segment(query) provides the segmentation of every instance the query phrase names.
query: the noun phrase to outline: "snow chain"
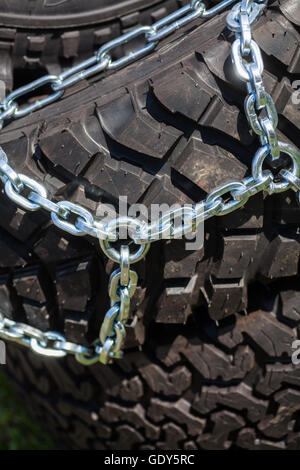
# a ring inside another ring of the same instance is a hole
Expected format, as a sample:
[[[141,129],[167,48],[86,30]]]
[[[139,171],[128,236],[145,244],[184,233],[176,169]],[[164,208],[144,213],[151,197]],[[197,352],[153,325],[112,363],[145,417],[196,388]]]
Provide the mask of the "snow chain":
[[[230,5],[235,4],[227,17],[227,26],[236,36],[232,46],[232,60],[237,76],[247,84],[248,92],[245,102],[245,112],[250,125],[259,138],[261,144],[252,161],[252,175],[242,180],[226,183],[214,189],[206,198],[189,209],[181,208],[184,223],[176,229],[173,222],[179,210],[167,212],[156,222],[149,224],[128,217],[115,219],[106,224],[94,219],[91,213],[79,205],[66,201],[54,202],[48,198],[47,189],[41,184],[23,174],[18,174],[10,166],[5,152],[0,148],[0,176],[7,196],[24,209],[31,211],[42,209],[50,212],[53,223],[61,229],[76,236],[90,235],[99,239],[103,253],[121,266],[110,275],[109,290],[111,306],[105,317],[97,340],[88,347],[68,342],[64,336],[54,331],[43,332],[30,326],[12,321],[0,314],[0,337],[23,345],[40,355],[59,358],[72,353],[78,361],[86,366],[99,362],[108,364],[121,357],[126,333],[125,327],[130,314],[130,300],[136,289],[138,278],[136,272],[130,269],[132,264],[144,258],[152,242],[163,238],[168,230],[171,239],[189,233],[210,217],[224,215],[234,211],[245,205],[249,198],[259,192],[277,193],[292,189],[300,196],[300,152],[292,145],[278,141],[276,131],[278,116],[273,100],[264,87],[262,76],[264,66],[260,49],[251,34],[251,26],[257,21],[267,5],[267,0],[223,0],[208,11],[202,1],[194,0],[189,4],[150,26],[141,26],[102,46],[94,56],[59,75],[47,75],[10,93],[0,105],[0,126],[6,119],[22,117],[59,99],[67,88],[82,80],[102,71],[119,69],[153,51],[160,41],[176,30],[198,18],[207,19],[214,17]],[[53,93],[20,109],[16,100],[46,84],[51,84]],[[291,159],[291,170],[281,169],[275,178],[271,171],[262,169],[265,158],[277,160],[282,152]],[[143,36],[147,44],[114,61],[111,52],[116,48],[138,37]],[[116,229],[131,228],[131,236],[136,246],[136,251],[131,254],[128,245],[122,245],[119,252],[111,244],[117,240]]]

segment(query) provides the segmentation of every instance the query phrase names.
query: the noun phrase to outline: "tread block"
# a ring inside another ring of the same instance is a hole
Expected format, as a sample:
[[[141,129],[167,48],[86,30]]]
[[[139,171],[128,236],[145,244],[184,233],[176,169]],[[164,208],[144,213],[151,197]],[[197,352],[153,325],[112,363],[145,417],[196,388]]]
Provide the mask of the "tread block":
[[[224,236],[223,241],[223,251],[220,262],[214,272],[215,276],[219,278],[230,279],[234,278],[237,279],[241,279],[253,261],[258,241],[258,237],[255,235],[243,235],[239,236]]]
[[[247,375],[248,372],[252,370],[255,362],[254,354],[248,346],[239,346],[235,354],[231,356],[228,355],[213,345],[209,344],[202,344],[200,340],[195,340],[190,344],[188,344],[186,348],[181,351],[193,367],[207,380],[218,380],[229,381],[235,379],[240,379]]]
[[[126,450],[129,448],[135,448],[145,442],[145,440],[139,432],[130,426],[125,424],[116,427],[116,432],[119,437],[115,440],[108,443],[108,447],[113,450]],[[82,447],[85,448],[87,447]]]
[[[263,262],[260,267],[260,273],[270,279],[293,276],[298,273],[298,266],[300,254],[300,237],[291,235],[286,232],[285,236],[279,235],[270,243],[268,251],[268,256],[263,257]]]
[[[49,216],[42,211],[32,212],[27,212],[19,207],[16,207],[16,204],[9,200],[5,194],[4,196],[3,189],[0,193],[0,204],[1,216],[0,225],[3,229],[5,231],[9,233],[17,240],[21,242],[25,242],[38,228],[42,224],[49,220]]]
[[[242,179],[246,171],[246,167],[242,163],[238,162],[234,156],[230,153],[216,145],[212,146],[202,142],[197,132],[189,139],[186,146],[180,154],[172,157],[172,164],[177,171],[197,185],[206,193],[208,193],[217,186],[227,180],[232,178],[234,172],[236,179]]]
[[[89,161],[92,155],[84,148],[82,146],[70,129],[60,129],[53,135],[42,135],[39,141],[39,145],[43,154],[55,167],[63,165],[64,169],[68,171],[71,175],[78,176],[82,171]]]
[[[299,222],[299,207],[294,194],[288,193],[286,194],[281,194],[279,198],[276,194],[272,195],[273,201],[273,206],[274,208],[272,214],[272,218],[275,223],[281,225],[287,225],[298,226]]]
[[[10,291],[9,287],[10,277],[9,275],[4,275],[0,277],[0,312],[10,319],[13,319],[13,308],[10,297]]]
[[[286,445],[284,441],[270,441],[266,439],[262,439],[256,435],[255,430],[250,428],[245,428],[240,431],[237,440],[237,445],[242,448],[250,450],[286,450]]]
[[[188,369],[183,366],[179,366],[171,372],[167,373],[160,367],[158,365],[149,363],[144,366],[139,366],[138,368],[139,372],[150,388],[154,393],[161,394],[167,396],[173,396],[171,395],[181,396],[184,391],[190,387],[191,383],[192,375]]]
[[[190,408],[190,403],[186,400],[182,398],[175,402],[166,402],[161,400],[157,398],[151,398],[150,405],[148,412],[148,416],[155,422],[161,422],[166,418],[170,418],[181,426],[187,429],[188,433],[192,436],[196,436],[201,435],[203,431],[205,426],[206,420],[203,419],[196,416]]]
[[[123,378],[117,371],[110,368],[109,369],[105,368],[105,375],[103,372],[103,367],[101,364],[97,364],[91,368],[91,372],[99,384],[101,388],[107,395],[111,396],[116,397],[120,395],[122,399],[128,402],[135,402],[139,400],[144,394],[144,386],[141,378],[137,375],[131,378]]]
[[[274,415],[265,417],[259,424],[258,427],[261,432],[268,437],[275,439],[279,439],[282,438],[288,434],[288,432],[293,430],[296,420],[295,413],[300,409],[300,391],[291,389],[287,389],[280,392],[276,393],[274,397],[275,401],[279,406],[275,414]],[[292,420],[293,416],[295,419]]]
[[[59,411],[60,411],[65,415],[69,417],[74,417],[78,418],[83,421],[86,425],[90,426],[91,421],[98,421],[99,417],[97,408],[94,404],[86,403],[81,403],[77,405],[75,413],[71,403],[65,400],[60,400],[57,407]],[[103,438],[110,438],[112,433],[111,429],[100,422],[98,427],[97,425],[97,434]]]
[[[191,372],[185,367],[179,366],[168,372],[151,361],[143,354],[128,352],[122,361],[121,367],[128,372],[137,370],[147,385],[152,391],[152,392],[162,394],[168,396],[181,396],[184,391],[191,385]],[[105,383],[104,387],[107,388],[107,385],[110,385],[110,390],[117,391],[118,381],[114,374],[110,375],[106,378],[101,379],[101,383]]]
[[[267,364],[264,376],[260,378],[255,388],[262,394],[267,396],[275,392],[281,388],[285,384],[291,385],[300,386],[300,368],[290,364],[279,364]]]
[[[95,310],[89,309],[83,313],[75,311],[63,310],[64,330],[65,335],[68,339],[70,341],[88,346],[95,337],[94,333],[91,339],[86,337],[90,331],[89,322],[91,318],[95,316]]]
[[[177,130],[158,122],[145,111],[142,113],[133,102],[133,100],[128,92],[108,104],[101,107],[97,111],[103,129],[113,140],[122,145],[142,154],[157,158],[162,158],[174,144],[182,133]]]
[[[279,6],[280,9],[283,14],[293,23],[299,26],[300,26],[300,14],[298,6],[297,0],[281,0]]]
[[[172,185],[171,177],[165,175],[160,178],[157,178],[153,180],[148,189],[143,196],[142,203],[146,205],[149,209],[150,204],[156,204],[161,205],[166,203],[171,206],[178,203],[182,204],[187,203],[191,204],[191,200],[188,195],[184,194]]]
[[[233,409],[242,411],[246,409],[248,418],[252,422],[260,421],[266,414],[268,407],[268,401],[259,399],[252,395],[251,387],[242,382],[240,385],[226,388],[222,388],[214,386],[209,387],[203,386],[200,396],[196,397],[192,407],[203,414],[215,409],[219,405],[224,405]]]
[[[108,156],[105,157],[101,154],[97,154],[94,160],[85,173],[85,176],[91,184],[95,185],[99,188],[101,188],[101,192],[100,196],[106,193],[110,195],[110,197],[117,198],[121,195],[128,197],[128,204],[135,204],[148,188],[150,182],[153,178],[146,174],[139,168],[127,162],[120,162]],[[135,191],[131,191],[133,187]]]
[[[118,37],[121,33],[120,26],[117,24],[112,24],[95,30],[93,34],[94,38],[94,48],[98,48],[102,45],[110,40],[114,37]]]
[[[39,238],[35,243],[32,251],[45,263],[54,265],[62,261],[66,261],[75,258],[80,252],[84,257],[89,253],[91,249],[85,240],[81,238],[73,236],[63,232],[54,226],[50,226],[50,227],[42,231]]]
[[[217,221],[218,227],[226,233],[227,231],[238,230],[240,231],[240,237],[245,237],[246,239],[249,235],[249,239],[254,236],[252,232],[256,231],[258,236],[263,228],[264,216],[265,211],[264,196],[262,192],[250,198],[245,205],[238,210],[231,213],[222,217],[219,217]],[[247,235],[247,230],[251,231],[251,234]]]
[[[46,40],[45,36],[41,36],[36,35],[32,36],[28,36],[27,38],[28,44],[27,49],[28,47],[28,51],[36,53],[42,53]]]
[[[168,367],[172,366],[181,360],[181,355],[185,356],[189,363],[194,368],[207,380],[217,380],[230,381],[234,379],[243,378],[254,366],[255,360],[253,351],[247,346],[239,346],[234,355],[228,355],[212,344],[206,344],[196,337],[189,341],[184,337],[179,335],[174,341],[171,346],[167,347],[162,346],[157,348],[156,354],[159,360],[163,362]]]
[[[88,302],[90,301],[92,294],[92,287],[93,263],[91,258],[80,261],[67,263],[60,266],[58,266],[56,271],[57,277],[56,285],[59,305],[62,309],[83,313],[86,311]]]
[[[205,287],[206,298],[209,298],[208,309],[210,317],[214,320],[221,320],[231,315],[244,310],[247,305],[247,292],[245,283],[243,279],[219,279],[212,277],[206,282]]]
[[[50,330],[52,325],[51,311],[46,304],[36,304],[32,302],[24,300],[23,302],[23,306],[25,313],[26,318],[28,323],[33,326],[43,331]]]
[[[218,334],[218,339],[221,343],[230,348],[234,348],[238,344],[243,341],[244,335],[249,336],[254,343],[267,355],[273,357],[279,357],[286,353],[290,358],[291,350],[291,344],[297,338],[296,331],[281,323],[271,314],[260,310],[259,310],[248,315],[238,317],[236,321],[235,328],[228,331],[224,329],[220,328]]]
[[[283,316],[289,320],[293,321],[298,323],[300,320],[300,293],[297,291],[285,291],[280,293],[280,295],[282,303],[282,308],[281,312]]]
[[[199,123],[202,126],[227,133],[238,140],[240,139],[247,144],[251,143],[253,139],[248,130],[246,119],[239,111],[237,107],[230,104],[229,100],[223,99],[218,90],[218,86],[215,79],[205,63],[201,62],[193,55],[187,59],[178,66],[167,70],[157,76],[152,77],[152,83],[153,93],[161,104],[173,114],[180,114],[187,118]],[[175,82],[181,91],[179,94],[174,93],[169,83]]]
[[[24,269],[16,273],[13,279],[13,285],[16,290],[18,295],[24,298],[34,301],[38,303],[42,303],[46,302],[47,284],[39,266],[32,268],[32,267]]]
[[[129,401],[136,401],[140,399],[143,395],[144,391],[143,388],[143,384],[141,380],[138,376],[136,376],[129,379],[123,379],[121,384],[120,391],[120,395],[122,400]]]
[[[0,235],[0,268],[10,268],[24,266],[28,260],[30,256],[24,247],[19,245],[18,241],[11,239],[9,242],[9,237],[6,237],[2,232]]]
[[[155,320],[158,323],[166,323],[173,324],[180,323],[185,324],[192,311],[192,306],[194,302],[195,304],[198,297],[198,293],[194,291],[197,284],[197,275],[196,275],[189,279],[182,279],[178,278],[165,280],[163,290],[156,303],[157,305]]]
[[[271,17],[271,21],[264,22],[257,25],[253,33],[254,40],[258,43],[261,48],[268,56],[272,56],[288,67],[291,63],[293,65],[289,71],[292,73],[300,73],[300,68],[294,66],[300,64],[296,64],[294,58],[299,53],[300,41],[300,35],[287,19],[278,13],[273,12],[267,16]]]
[[[78,55],[78,51],[80,38],[80,32],[78,31],[67,31],[61,35],[62,49],[62,53],[64,58],[67,59],[73,58],[77,56]]]
[[[198,262],[200,261],[203,255],[203,250],[190,251],[186,251],[185,246],[186,240],[173,240],[170,242],[166,242],[164,245],[164,278],[166,279],[187,278],[191,278],[195,273]],[[185,263],[182,262],[182,258],[184,255]]]
[[[162,426],[162,430],[164,437],[164,441],[158,441],[155,447],[161,450],[169,450],[180,449],[182,441],[186,440],[187,436],[183,429],[178,426],[174,423],[170,422],[172,423],[167,423]]]
[[[44,331],[51,329],[53,322],[53,310],[54,300],[50,293],[54,293],[52,282],[46,279],[45,275],[42,271],[41,267],[37,266],[35,267],[31,267],[16,271],[12,281],[15,290],[22,303],[26,319],[29,324]]]
[[[151,423],[146,417],[144,408],[139,404],[129,408],[118,405],[120,404],[107,402],[105,408],[100,409],[100,416],[108,423],[113,423],[121,421],[124,421],[134,426],[136,430],[142,429],[144,430],[147,438],[151,440],[157,439],[159,435],[159,428]]]
[[[158,74],[158,76],[153,76],[151,80],[153,93],[160,103],[168,109],[173,114],[178,113],[197,122],[209,104],[215,94],[216,85],[213,89],[206,86],[204,82],[197,76],[193,70],[187,70],[181,67],[183,66],[178,66]],[[169,84],[176,81],[176,85],[181,93],[175,94]],[[204,67],[206,66],[200,63],[200,67]]]
[[[218,412],[211,414],[211,420],[214,424],[212,433],[204,434],[197,439],[197,442],[202,449],[211,450],[226,450],[230,448],[232,443],[229,437],[230,433],[239,429],[244,426],[245,422],[242,417],[236,415],[226,410]]]

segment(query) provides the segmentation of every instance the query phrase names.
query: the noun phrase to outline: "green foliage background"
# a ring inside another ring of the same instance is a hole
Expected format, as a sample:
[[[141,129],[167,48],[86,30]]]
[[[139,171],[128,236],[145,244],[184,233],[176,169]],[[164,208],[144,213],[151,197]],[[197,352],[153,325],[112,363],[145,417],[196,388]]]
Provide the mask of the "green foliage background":
[[[50,438],[45,432],[29,415],[22,403],[8,383],[3,373],[0,370],[0,450],[54,450],[56,447]]]

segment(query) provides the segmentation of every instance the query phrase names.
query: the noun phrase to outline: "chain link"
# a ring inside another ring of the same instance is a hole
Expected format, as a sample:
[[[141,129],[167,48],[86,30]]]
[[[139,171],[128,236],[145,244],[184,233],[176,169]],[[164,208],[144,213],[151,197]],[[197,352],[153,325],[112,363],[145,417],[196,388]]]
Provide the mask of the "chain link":
[[[262,77],[264,66],[260,48],[252,38],[251,27],[258,19],[266,6],[267,0],[243,0],[237,4],[235,0],[224,0],[208,10],[202,1],[194,0],[189,4],[150,26],[141,26],[102,46],[94,56],[57,76],[48,75],[12,92],[0,106],[0,125],[7,119],[24,116],[59,99],[67,88],[82,80],[102,71],[121,68],[147,54],[157,46],[158,42],[196,18],[211,18],[229,6],[235,4],[227,17],[228,28],[236,34],[232,47],[232,60],[237,76],[247,84],[248,94],[245,100],[245,112],[251,128],[259,138],[261,144],[252,161],[252,174],[241,181],[228,182],[214,189],[205,199],[192,207],[180,207],[165,213],[151,225],[129,217],[115,219],[106,224],[94,219],[91,213],[79,205],[67,201],[53,202],[44,186],[25,175],[16,173],[9,165],[5,152],[0,147],[0,178],[4,184],[5,192],[11,200],[24,209],[31,211],[42,209],[50,212],[53,223],[61,229],[75,236],[89,235],[98,238],[103,252],[121,266],[111,274],[109,285],[111,304],[102,324],[98,339],[89,347],[69,342],[59,333],[51,331],[45,332],[9,319],[0,314],[0,337],[24,345],[38,354],[51,357],[62,357],[72,353],[81,364],[91,365],[99,361],[106,365],[121,357],[126,333],[125,327],[129,317],[131,297],[135,294],[138,278],[136,272],[130,269],[130,265],[144,258],[152,242],[160,239],[181,237],[195,230],[199,224],[212,217],[226,215],[244,206],[250,197],[262,191],[270,194],[293,189],[300,201],[300,152],[291,145],[278,141],[276,130],[278,123],[278,115],[272,97],[266,92]],[[50,85],[53,93],[20,109],[17,99],[45,85]],[[119,252],[110,244],[118,239],[116,232],[123,228],[128,229],[137,249],[130,254],[129,247],[124,244]],[[281,153],[287,155],[291,162],[290,168],[280,169],[277,175],[263,168],[264,161],[278,159]],[[144,38],[145,45],[134,50],[118,59],[113,58],[114,48],[124,45],[140,36]],[[179,216],[183,222],[177,227],[176,220]]]
[[[198,18],[208,19],[216,15],[238,0],[224,0],[212,8],[207,11],[203,2],[199,0],[192,0],[191,3],[185,6],[164,18],[156,22],[151,26],[140,26],[107,43],[100,48],[94,56],[78,64],[59,75],[47,75],[32,82],[16,90],[9,94],[0,106],[0,126],[2,126],[4,121],[10,118],[16,118],[25,116],[61,98],[67,88],[81,81],[106,70],[112,70],[119,69],[145,56],[155,49],[159,42],[176,30]],[[20,108],[17,99],[23,97],[46,85],[52,87],[52,93],[42,99],[39,99],[30,104]],[[118,47],[125,45],[139,37],[144,37],[144,45],[133,50],[119,59],[113,60],[113,51]]]
[[[230,29],[235,32],[236,38],[232,46],[232,60],[237,74],[240,79],[247,82],[248,94],[245,101],[245,112],[248,120],[253,130],[259,137],[262,146],[267,145],[272,159],[278,159],[280,155],[280,148],[276,133],[276,129],[278,122],[278,117],[273,99],[266,91],[263,82],[262,74],[264,69],[263,61],[260,49],[256,42],[252,38],[251,29],[251,25],[256,21],[260,14],[261,8],[265,5],[266,1],[242,0],[242,2],[235,6],[229,14],[227,18],[227,24]]]
[[[18,343],[30,349],[40,355],[51,357],[63,357],[69,354],[75,355],[80,354],[93,355],[93,347],[87,347],[73,343],[67,341],[65,337],[59,333],[52,331],[44,332],[38,329],[22,323],[19,323],[5,317],[0,312],[0,338]]]
[[[97,345],[93,355],[82,353],[76,354],[76,359],[84,365],[90,365],[95,362],[99,361],[104,364],[112,363],[114,359],[120,359],[123,355],[122,349],[126,335],[126,331],[125,327],[129,317],[130,309],[130,301],[136,290],[138,279],[137,273],[130,269],[130,254],[128,245],[122,245],[120,252],[120,268],[114,271],[111,275],[109,285],[109,294],[111,301],[111,307],[106,314],[100,329],[99,339],[101,346]]]
[[[92,346],[87,347],[70,342],[60,333],[53,331],[44,332],[35,328],[22,323],[18,323],[6,317],[0,313],[0,338],[18,343],[30,349],[37,354],[48,357],[57,358],[65,357],[68,353],[74,355],[77,361],[85,365],[91,365],[99,361],[105,364],[111,363],[114,359],[121,358],[123,354],[122,349],[126,334],[125,326],[128,320],[130,311],[130,300],[136,290],[138,277],[135,271],[130,270],[130,255],[128,246],[122,246],[120,253],[120,269],[115,270],[111,275],[109,286],[109,294],[111,301],[111,307],[105,317],[100,330],[99,340],[95,341]]]

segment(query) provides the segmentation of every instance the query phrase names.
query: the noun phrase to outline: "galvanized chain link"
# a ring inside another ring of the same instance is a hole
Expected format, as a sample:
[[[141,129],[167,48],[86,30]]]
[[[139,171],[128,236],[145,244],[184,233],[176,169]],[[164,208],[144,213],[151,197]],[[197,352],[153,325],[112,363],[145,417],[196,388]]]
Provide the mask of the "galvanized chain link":
[[[227,21],[228,27],[236,32],[236,39],[232,46],[232,58],[237,74],[241,80],[246,81],[249,94],[245,101],[245,112],[249,122],[254,132],[259,136],[262,146],[268,146],[273,159],[279,158],[280,154],[280,150],[276,133],[276,129],[278,122],[278,117],[275,105],[271,96],[266,92],[263,81],[262,75],[264,67],[260,49],[256,42],[252,39],[251,30],[251,23],[256,21],[260,13],[260,8],[266,3],[264,0],[255,2],[252,0],[242,0],[238,10],[233,9],[228,16]]]
[[[89,365],[99,361],[104,364],[108,364],[112,363],[114,359],[119,359],[124,356],[122,349],[126,335],[126,331],[125,327],[129,317],[130,309],[130,301],[136,290],[138,280],[138,276],[136,272],[130,269],[130,253],[128,245],[122,245],[120,252],[120,268],[114,271],[110,276],[109,289],[109,294],[111,302],[111,307],[106,314],[101,327],[99,337],[101,346],[97,346],[94,356],[83,354],[76,355],[76,359],[84,365]]]
[[[130,300],[136,290],[138,279],[136,272],[130,269],[130,254],[128,246],[122,246],[120,253],[120,268],[116,270],[111,274],[109,286],[109,294],[111,301],[111,307],[105,316],[100,330],[99,339],[95,341],[92,345],[88,347],[70,342],[60,333],[53,331],[44,332],[38,329],[25,324],[16,322],[10,319],[5,317],[0,313],[0,338],[18,343],[30,349],[34,352],[45,357],[59,358],[64,357],[68,354],[74,355],[77,361],[84,365],[92,365],[99,361],[104,364],[112,363],[114,359],[122,358],[123,354],[122,349],[126,335],[126,331],[125,327],[129,317],[130,309]]]
[[[80,355],[86,354],[90,356],[94,355],[94,347],[92,346],[87,347],[70,342],[60,333],[53,331],[44,332],[38,329],[25,324],[17,322],[5,317],[0,312],[0,338],[6,340],[15,342],[30,349],[37,354],[50,357],[59,358],[66,356],[67,354]]]
[[[266,92],[262,76],[264,68],[262,56],[259,46],[252,37],[251,27],[258,19],[268,0],[243,0],[233,7],[227,18],[227,25],[229,29],[235,32],[236,38],[232,46],[232,60],[237,76],[247,84],[248,94],[245,100],[245,112],[250,125],[254,132],[259,136],[261,147],[257,152],[252,162],[252,175],[256,179],[261,177],[263,164],[266,159],[277,160],[283,152],[291,158],[292,171],[285,170],[278,173],[277,182],[273,180],[268,189],[269,194],[285,191],[290,188],[298,192],[298,200],[300,187],[299,182],[299,152],[294,146],[278,140],[276,130],[278,123],[278,116],[275,104],[271,96]]]
[[[119,217],[105,224],[98,220],[86,209],[68,201],[52,202],[44,185],[22,174],[18,174],[10,166],[5,152],[0,147],[0,178],[3,182],[7,196],[20,207],[30,211],[42,209],[50,212],[53,223],[61,229],[75,236],[89,235],[98,238],[103,252],[121,267],[111,274],[109,289],[111,306],[104,319],[98,339],[89,347],[68,342],[61,333],[45,332],[11,320],[0,314],[0,337],[26,346],[35,352],[46,356],[59,357],[72,353],[81,364],[90,365],[99,361],[106,364],[122,356],[122,349],[126,333],[125,326],[129,316],[130,300],[136,289],[138,275],[130,269],[130,265],[142,259],[146,254],[152,242],[164,238],[170,239],[180,237],[195,230],[199,224],[214,216],[226,215],[244,206],[250,197],[262,191],[272,193],[285,191],[290,188],[297,192],[297,197],[300,202],[300,152],[290,144],[278,141],[276,133],[278,117],[273,98],[265,91],[262,75],[264,67],[260,48],[252,38],[251,27],[258,19],[266,6],[268,0],[242,0],[233,7],[227,18],[228,28],[236,33],[236,38],[232,46],[232,59],[238,77],[247,83],[248,93],[245,102],[245,110],[250,126],[259,137],[261,146],[252,160],[252,175],[240,181],[230,181],[216,188],[202,201],[192,207],[180,207],[165,213],[156,221],[149,224],[130,217]],[[102,46],[95,56],[57,76],[48,75],[11,93],[0,106],[0,126],[6,119],[24,116],[60,98],[68,87],[101,71],[120,68],[152,51],[159,41],[196,18],[212,18],[237,0],[224,0],[208,11],[201,0],[193,0],[191,3],[150,26],[142,26]],[[53,90],[52,94],[20,109],[16,99],[46,84],[50,84]],[[142,35],[146,44],[117,60],[113,59],[112,52],[115,48],[125,44]],[[278,159],[281,153],[287,155],[291,162],[290,169],[281,169],[275,177],[271,171],[262,168],[266,159]],[[119,252],[111,244],[118,239],[117,231],[122,228],[127,228],[136,246],[136,251],[129,253],[129,246],[122,246]],[[182,222],[178,227],[175,222],[179,216]]]
[[[112,40],[101,47],[94,56],[78,64],[59,75],[47,75],[19,88],[8,95],[0,106],[0,126],[2,126],[4,121],[10,118],[17,118],[25,116],[59,99],[64,93],[66,89],[81,81],[106,70],[112,70],[119,69],[145,56],[155,49],[159,42],[168,36],[176,30],[181,28],[197,18],[208,19],[216,15],[238,0],[224,0],[210,9],[207,10],[203,1],[199,0],[192,0],[189,4],[149,26],[140,26],[113,40]],[[52,93],[45,97],[23,107],[19,106],[17,99],[26,96],[33,91],[45,86],[48,85],[52,88]],[[144,37],[144,45],[115,60],[113,58],[113,50],[126,44],[139,37]]]

